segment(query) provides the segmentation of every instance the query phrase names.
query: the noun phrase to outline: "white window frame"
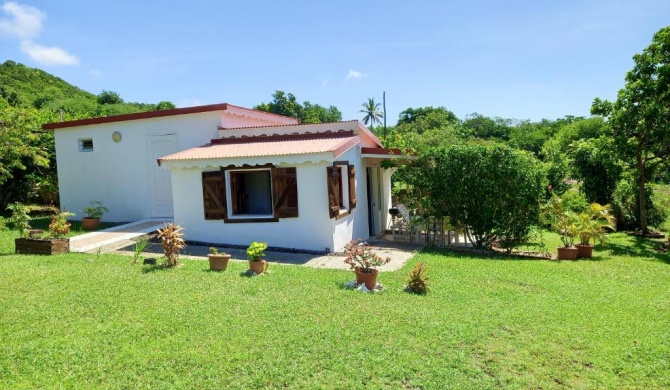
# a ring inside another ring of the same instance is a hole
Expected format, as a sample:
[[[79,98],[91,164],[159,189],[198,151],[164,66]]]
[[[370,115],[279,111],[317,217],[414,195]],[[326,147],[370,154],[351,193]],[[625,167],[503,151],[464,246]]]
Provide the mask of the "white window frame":
[[[227,219],[231,220],[236,219],[242,220],[247,219],[263,219],[274,218],[274,208],[273,195],[272,168],[259,168],[257,169],[230,169],[225,171],[226,195]],[[253,172],[256,171],[265,171],[269,172],[270,178],[270,198],[271,214],[248,214],[242,215],[233,213],[233,209],[232,204],[233,200],[232,191],[232,184],[231,173],[246,173]]]

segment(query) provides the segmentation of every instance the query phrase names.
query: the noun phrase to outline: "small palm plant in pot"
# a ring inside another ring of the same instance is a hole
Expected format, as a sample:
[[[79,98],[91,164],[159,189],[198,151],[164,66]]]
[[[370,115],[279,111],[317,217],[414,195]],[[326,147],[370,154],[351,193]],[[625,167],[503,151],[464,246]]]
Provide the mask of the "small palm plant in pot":
[[[249,262],[249,270],[254,273],[258,275],[266,272],[268,267],[267,261],[263,260],[262,257],[265,256],[265,251],[269,245],[265,242],[252,242],[246,251]]]
[[[373,249],[368,245],[363,243],[359,240],[352,240],[345,246],[344,251],[346,256],[345,263],[349,265],[356,275],[356,284],[365,284],[366,288],[370,290],[374,289],[377,285],[377,279],[378,271],[376,267],[384,265],[390,262],[390,257],[383,258],[375,253]]]
[[[225,271],[231,256],[224,252],[220,252],[216,247],[209,247],[209,253],[208,257],[210,269],[212,271]]]
[[[541,214],[543,222],[548,223],[555,232],[560,236],[563,246],[557,248],[559,260],[575,260],[577,257],[577,248],[573,246],[574,240],[578,233],[577,225],[578,221],[578,215],[574,212],[565,208],[560,198],[556,194],[552,194],[552,199],[545,205],[541,208]]]
[[[577,230],[580,242],[577,246],[578,252],[578,257],[583,258],[590,258],[592,255],[593,245],[596,241],[604,245],[606,241],[606,229],[615,230],[616,226],[616,220],[612,213],[612,209],[610,205],[602,205],[598,203],[591,203],[586,212],[580,213],[578,217]]]
[[[86,215],[86,217],[82,218],[82,229],[89,231],[95,229],[99,227],[101,218],[109,209],[103,205],[101,201],[91,201],[89,206],[85,207],[83,211]]]

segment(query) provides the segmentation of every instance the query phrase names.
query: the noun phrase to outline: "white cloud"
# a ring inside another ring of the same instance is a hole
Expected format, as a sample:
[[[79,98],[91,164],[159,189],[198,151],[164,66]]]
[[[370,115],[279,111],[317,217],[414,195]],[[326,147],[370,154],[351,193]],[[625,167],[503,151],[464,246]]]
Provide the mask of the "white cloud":
[[[34,7],[17,3],[18,2],[8,1],[2,5],[1,9],[4,16],[0,17],[0,35],[18,38],[20,42],[20,50],[26,54],[32,59],[37,62],[44,65],[78,65],[79,59],[65,50],[55,46],[49,47],[43,46],[34,42],[35,39],[39,37],[43,26],[43,22],[46,17],[45,13]]]
[[[20,49],[36,62],[47,65],[76,65],[80,62],[77,57],[58,47],[47,47],[36,44],[30,41],[22,41],[20,47]]]
[[[347,80],[352,79],[360,79],[368,76],[368,75],[359,71],[353,70],[350,69],[345,79]]]
[[[91,69],[88,71],[89,75],[90,75],[96,78],[101,77],[103,72],[97,69]]]
[[[47,15],[36,8],[26,5],[22,5],[15,2],[7,2],[2,5],[2,10],[6,16],[0,19],[0,32],[10,36],[14,36],[22,40],[29,40],[38,36],[42,28],[42,22]]]

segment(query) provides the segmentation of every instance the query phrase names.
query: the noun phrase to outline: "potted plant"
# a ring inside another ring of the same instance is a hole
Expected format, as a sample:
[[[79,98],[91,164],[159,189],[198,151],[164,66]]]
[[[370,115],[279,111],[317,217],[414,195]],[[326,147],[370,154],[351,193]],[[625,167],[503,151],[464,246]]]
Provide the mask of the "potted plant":
[[[558,260],[575,260],[577,257],[577,248],[573,246],[574,239],[578,233],[577,227],[578,219],[578,215],[573,211],[565,209],[560,198],[556,194],[552,194],[552,199],[546,205],[542,207],[542,217],[544,221],[549,224],[554,231],[560,235],[563,246],[557,248],[558,256]]]
[[[616,220],[612,213],[612,209],[610,205],[601,205],[598,203],[591,203],[586,212],[580,213],[578,217],[577,230],[580,242],[577,246],[578,251],[577,258],[588,258],[592,257],[593,246],[590,241],[597,241],[601,244],[606,243],[606,229],[616,230]]]
[[[263,260],[262,259],[268,246],[266,242],[252,242],[247,249],[247,256],[249,260],[249,270],[259,275],[267,271],[268,265],[267,261]]]
[[[105,213],[109,211],[102,203],[101,201],[91,201],[90,206],[84,207],[83,211],[86,215],[86,217],[82,218],[82,229],[89,231],[98,228],[102,217]]]
[[[225,271],[231,256],[226,253],[220,253],[218,249],[214,247],[209,248],[210,253],[208,256],[210,270],[215,271]]]
[[[70,229],[71,225],[68,221],[67,218],[71,217],[76,215],[74,213],[63,210],[57,210],[52,219],[49,225],[49,231],[54,237],[61,238],[65,236],[70,233]]]
[[[43,237],[43,230],[31,230],[29,222],[29,208],[19,203],[14,203],[8,206],[8,210],[12,210],[12,214],[8,221],[8,226],[13,229],[18,230],[20,237],[15,239],[15,253],[20,254],[57,254],[69,252],[69,239],[63,238],[64,224],[66,224],[67,212],[63,212],[59,212],[55,219],[62,213],[66,222],[61,224],[62,220],[58,220],[54,223],[50,224],[50,231],[48,236]]]
[[[359,285],[364,283],[367,289],[372,290],[377,286],[377,279],[378,271],[376,267],[384,265],[390,261],[390,257],[383,258],[376,254],[371,247],[357,240],[351,240],[345,247],[345,263],[349,265],[356,275],[356,283]]]

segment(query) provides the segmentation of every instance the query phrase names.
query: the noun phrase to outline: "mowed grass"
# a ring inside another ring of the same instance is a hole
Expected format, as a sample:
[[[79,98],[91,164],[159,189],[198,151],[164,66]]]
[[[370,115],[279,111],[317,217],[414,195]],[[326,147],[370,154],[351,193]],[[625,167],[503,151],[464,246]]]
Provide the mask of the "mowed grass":
[[[380,294],[363,294],[342,288],[352,277],[351,272],[272,264],[270,275],[250,278],[241,276],[247,264],[234,261],[224,273],[209,272],[206,261],[186,260],[181,268],[165,270],[131,264],[130,257],[108,254],[73,254],[54,256],[13,255],[12,237],[6,232],[0,234],[0,388],[347,388],[436,388],[670,388],[670,262],[666,254],[655,254],[652,242],[615,234],[608,249],[600,247],[593,261],[563,262],[540,260],[487,259],[429,250],[415,257],[400,271],[379,275],[386,289]],[[401,292],[409,269],[421,260],[427,265],[433,289],[424,297]]]

